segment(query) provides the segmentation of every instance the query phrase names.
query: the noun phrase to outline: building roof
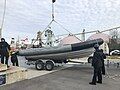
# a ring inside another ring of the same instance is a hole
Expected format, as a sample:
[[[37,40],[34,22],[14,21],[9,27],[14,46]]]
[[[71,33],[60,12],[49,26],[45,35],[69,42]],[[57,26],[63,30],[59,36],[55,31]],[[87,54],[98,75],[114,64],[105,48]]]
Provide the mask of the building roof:
[[[60,45],[65,45],[70,44],[83,42],[81,40],[76,37],[72,35],[70,35],[64,38],[60,41]]]
[[[89,37],[88,40],[91,40],[100,38],[104,40],[105,42],[109,42],[110,37],[111,38],[108,34],[100,33],[96,33],[98,34],[94,34]]]

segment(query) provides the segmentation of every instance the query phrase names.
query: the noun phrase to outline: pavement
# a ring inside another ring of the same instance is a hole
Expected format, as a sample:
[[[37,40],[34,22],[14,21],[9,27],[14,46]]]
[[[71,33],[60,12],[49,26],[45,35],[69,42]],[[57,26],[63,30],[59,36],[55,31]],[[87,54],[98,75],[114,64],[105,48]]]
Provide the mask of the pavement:
[[[109,67],[106,67],[106,74],[107,75],[103,76],[103,84],[91,85],[89,85],[90,80],[91,81],[93,73],[93,69],[90,64],[83,63],[85,64],[77,63],[78,64],[69,63],[69,64],[58,67],[54,67],[56,68],[52,71],[44,71],[46,70],[39,71],[35,70],[34,66],[28,66],[25,64],[25,60],[24,57],[19,57],[20,61],[19,62],[21,66],[27,68],[28,70],[28,77],[30,77],[26,80],[18,82],[12,84],[6,85],[0,87],[0,90],[120,90],[120,68],[117,68],[114,64],[110,64]]]
[[[61,70],[66,68],[74,66],[71,64],[67,65],[63,64],[58,64],[53,68],[55,69],[51,71],[41,70],[40,71],[35,69],[35,65],[28,65],[25,63],[26,61],[25,57],[23,57],[19,56],[18,58],[19,62],[19,66],[27,69],[27,75],[28,79],[34,78],[40,76],[54,72]],[[9,59],[9,65],[12,65],[11,61]]]
[[[94,85],[89,85],[90,80],[91,81],[93,73],[93,71],[92,67],[88,64],[73,64],[73,66],[66,68],[58,70],[54,72],[53,72],[40,76],[26,80],[15,83],[8,85],[7,85],[0,87],[0,90],[120,90],[120,68],[112,67],[106,68],[107,72],[108,75],[103,76],[103,84],[99,84],[92,86]],[[39,73],[42,73],[40,70]]]

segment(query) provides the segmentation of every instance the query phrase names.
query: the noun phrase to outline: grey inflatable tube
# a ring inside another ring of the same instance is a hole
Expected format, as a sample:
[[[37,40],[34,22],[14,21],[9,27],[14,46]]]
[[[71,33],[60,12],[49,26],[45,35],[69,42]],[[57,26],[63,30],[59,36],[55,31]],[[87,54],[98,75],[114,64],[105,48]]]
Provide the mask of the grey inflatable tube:
[[[29,48],[31,49],[20,50],[18,53],[18,55],[25,56],[37,55],[52,54],[60,53],[69,52],[81,50],[89,48],[94,47],[95,44],[99,44],[100,46],[103,42],[103,40],[101,39],[97,39],[95,40],[91,40],[79,43],[71,44],[72,45],[67,45],[56,47],[42,48]]]

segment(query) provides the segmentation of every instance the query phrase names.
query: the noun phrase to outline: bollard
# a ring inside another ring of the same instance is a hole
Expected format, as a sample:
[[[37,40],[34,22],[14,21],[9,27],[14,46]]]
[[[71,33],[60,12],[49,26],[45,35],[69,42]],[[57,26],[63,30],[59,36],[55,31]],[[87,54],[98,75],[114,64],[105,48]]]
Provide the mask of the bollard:
[[[107,60],[107,66],[109,69],[109,60]]]
[[[119,62],[117,62],[117,68],[119,68]]]

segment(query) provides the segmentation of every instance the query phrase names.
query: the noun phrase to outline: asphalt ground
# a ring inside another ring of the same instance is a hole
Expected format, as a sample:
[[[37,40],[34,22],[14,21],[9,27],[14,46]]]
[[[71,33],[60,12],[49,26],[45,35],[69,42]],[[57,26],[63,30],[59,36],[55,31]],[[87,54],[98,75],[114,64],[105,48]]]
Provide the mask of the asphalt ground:
[[[120,90],[120,68],[112,67],[107,68],[107,73],[108,75],[103,76],[103,84],[99,84],[92,86],[94,85],[89,85],[90,80],[91,81],[93,73],[93,70],[91,66],[87,64],[83,65],[84,64],[75,64],[71,67],[70,67],[53,72],[41,76],[26,80],[22,81],[7,85],[3,86],[0,87],[0,90]]]

